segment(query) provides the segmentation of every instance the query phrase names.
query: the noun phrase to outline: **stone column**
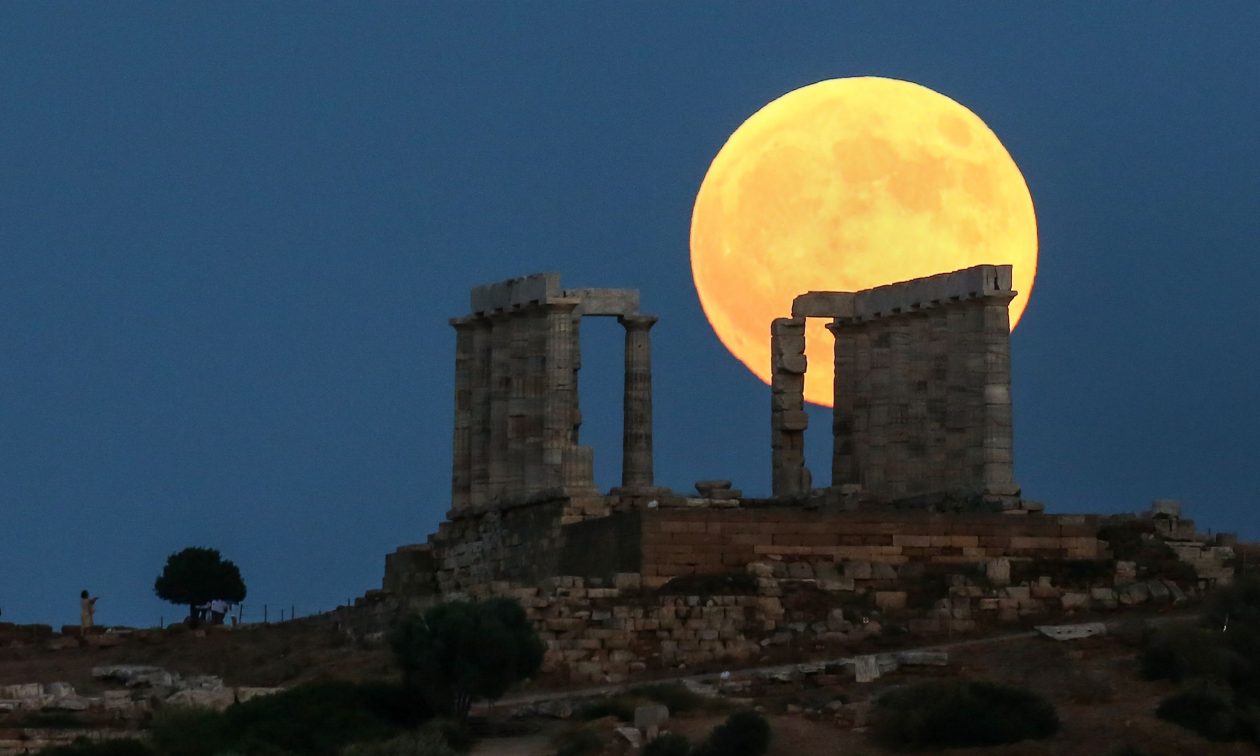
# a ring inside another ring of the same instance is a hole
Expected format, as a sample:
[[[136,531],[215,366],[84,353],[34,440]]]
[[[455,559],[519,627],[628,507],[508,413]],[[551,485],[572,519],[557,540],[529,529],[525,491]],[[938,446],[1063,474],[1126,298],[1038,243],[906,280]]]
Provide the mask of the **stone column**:
[[[1011,396],[1009,303],[1016,293],[1012,291],[999,291],[988,294],[983,300],[983,321],[981,339],[984,364],[984,409],[983,432],[984,464],[983,480],[986,493],[1002,496],[1015,496],[1019,491],[1013,476],[1013,433]]]
[[[488,397],[489,403],[488,413],[487,476],[487,503],[502,500],[506,493],[510,477],[508,436],[512,362],[511,355],[512,317],[503,313],[496,313],[490,316],[491,326],[490,332]]]
[[[544,462],[544,440],[548,407],[547,402],[549,379],[546,363],[549,346],[550,324],[548,318],[548,310],[544,304],[533,304],[523,309],[524,323],[527,331],[525,345],[526,358],[522,367],[524,416],[521,431],[524,435],[525,447],[523,480],[525,495],[534,496],[549,487],[547,468]]]
[[[808,493],[812,485],[810,474],[805,466],[804,447],[804,432],[809,422],[803,406],[804,375],[807,367],[805,352],[805,318],[778,318],[771,323],[771,425],[772,447],[772,492],[774,496],[794,496]]]
[[[491,341],[491,323],[486,317],[475,317],[471,319],[472,330],[471,339],[472,359],[469,378],[470,428],[469,454],[470,460],[469,504],[475,507],[484,505],[489,499],[490,416],[491,412],[490,385]]]
[[[452,508],[456,510],[467,508],[470,504],[471,488],[471,442],[473,413],[471,391],[473,367],[475,357],[473,345],[474,326],[471,318],[449,320],[456,332],[454,404],[452,475]]]
[[[618,320],[625,329],[622,488],[627,489],[651,488],[653,484],[652,389],[650,329],[658,321],[656,316],[637,314],[620,316]]]
[[[834,355],[833,410],[832,429],[833,433],[832,486],[860,484],[858,461],[857,420],[855,399],[858,393],[858,334],[859,324],[850,318],[835,318],[827,327],[835,339]]]
[[[522,310],[513,310],[506,323],[509,328],[508,365],[506,374],[508,407],[506,421],[507,452],[506,475],[504,486],[504,499],[515,499],[525,494],[525,474],[528,434],[528,400],[526,394],[526,377],[528,358],[528,339],[529,321],[527,313]]]
[[[545,304],[547,329],[545,364],[547,386],[546,390],[542,437],[542,462],[545,472],[546,487],[559,489],[565,485],[565,462],[570,449],[576,444],[575,430],[575,415],[577,411],[577,377],[578,335],[575,327],[574,312],[580,302],[576,299],[551,299]]]

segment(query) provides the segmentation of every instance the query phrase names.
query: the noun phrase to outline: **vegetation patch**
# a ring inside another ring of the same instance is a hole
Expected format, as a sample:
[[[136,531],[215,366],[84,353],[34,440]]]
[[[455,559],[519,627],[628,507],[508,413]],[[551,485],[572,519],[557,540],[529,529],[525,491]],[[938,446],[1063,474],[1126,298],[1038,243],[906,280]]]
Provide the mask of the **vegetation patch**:
[[[50,748],[40,751],[41,756],[155,756],[155,752],[142,742],[134,739],[122,739],[94,742],[84,738],[80,738],[70,745]]]
[[[687,738],[677,733],[667,733],[656,738],[646,744],[642,751],[642,756],[689,756],[692,748],[691,744]]]
[[[514,683],[534,675],[542,665],[544,647],[519,603],[509,598],[493,598],[477,602],[454,601],[434,606],[422,615],[411,615],[396,625],[390,636],[390,643],[403,674],[404,685],[425,700],[433,710],[464,720],[474,699],[499,699]]]
[[[221,713],[208,710],[173,707],[159,712],[152,724],[151,733],[154,750],[167,756],[211,756],[223,752],[282,754],[337,754],[348,744],[389,738],[405,730],[414,728],[427,713],[416,706],[399,686],[359,685],[342,682],[324,682],[304,685],[276,694],[233,705]]]
[[[890,691],[878,699],[872,715],[873,732],[879,741],[893,748],[935,748],[997,745],[1052,736],[1059,728],[1059,720],[1053,705],[1030,690],[983,681],[947,680],[919,683]]]
[[[1199,627],[1166,628],[1151,634],[1139,657],[1143,674],[1148,677],[1186,683],[1186,687],[1165,699],[1157,710],[1157,715],[1215,741],[1247,740],[1260,745],[1260,577],[1246,575],[1212,594],[1206,602]]]
[[[1194,731],[1210,740],[1221,742],[1240,740],[1256,740],[1260,732],[1260,710],[1253,706],[1240,706],[1228,691],[1210,688],[1198,688],[1180,691],[1165,699],[1157,709],[1156,716]]]
[[[714,729],[707,738],[692,751],[692,756],[762,756],[768,749],[771,736],[770,726],[763,716],[753,711],[741,710],[730,715],[725,722]]]
[[[555,749],[555,756],[590,756],[601,753],[604,745],[603,740],[592,727],[583,725],[564,730],[552,738],[552,745]]]

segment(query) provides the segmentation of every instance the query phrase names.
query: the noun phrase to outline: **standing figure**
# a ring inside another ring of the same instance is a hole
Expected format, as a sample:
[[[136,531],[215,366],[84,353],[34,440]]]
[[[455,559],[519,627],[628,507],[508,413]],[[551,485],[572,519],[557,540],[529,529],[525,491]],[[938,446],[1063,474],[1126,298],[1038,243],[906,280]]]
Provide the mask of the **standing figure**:
[[[214,625],[219,625],[223,624],[224,617],[229,609],[229,604],[225,601],[221,599],[215,599],[209,602],[210,623]]]
[[[84,631],[94,626],[94,610],[95,604],[99,597],[90,597],[88,590],[82,590],[80,600],[80,611],[81,627]]]

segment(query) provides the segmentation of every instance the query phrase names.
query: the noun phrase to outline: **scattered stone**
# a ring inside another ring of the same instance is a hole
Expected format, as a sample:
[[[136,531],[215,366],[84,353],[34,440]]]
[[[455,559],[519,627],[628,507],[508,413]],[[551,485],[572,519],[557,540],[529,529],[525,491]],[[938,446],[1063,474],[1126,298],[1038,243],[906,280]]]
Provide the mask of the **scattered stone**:
[[[949,654],[945,651],[902,651],[893,655],[898,665],[909,666],[947,666],[949,662]]]
[[[642,733],[637,729],[633,727],[628,727],[622,726],[615,728],[615,732],[629,743],[632,748],[637,750],[642,747],[644,741]]]
[[[1035,629],[1043,635],[1057,641],[1063,641],[1074,640],[1106,634],[1107,630],[1105,624],[1100,622],[1062,625],[1048,625],[1036,626]]]
[[[877,658],[873,655],[857,656],[854,661],[854,665],[856,682],[861,683],[867,683],[872,682],[880,677],[881,672]]]

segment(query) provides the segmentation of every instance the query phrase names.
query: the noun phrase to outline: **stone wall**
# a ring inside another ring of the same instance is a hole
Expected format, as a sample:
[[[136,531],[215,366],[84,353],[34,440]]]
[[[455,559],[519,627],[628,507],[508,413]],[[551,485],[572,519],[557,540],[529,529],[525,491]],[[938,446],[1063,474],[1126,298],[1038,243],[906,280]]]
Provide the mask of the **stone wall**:
[[[607,580],[562,575],[531,587],[497,582],[471,588],[470,596],[509,595],[520,601],[546,644],[545,671],[579,682],[615,682],[652,671],[709,668],[845,655],[868,649],[867,643],[893,631],[927,640],[1023,623],[1045,623],[1085,613],[1106,612],[1140,604],[1171,606],[1197,596],[1198,588],[1158,578],[1133,583],[1125,564],[1099,563],[1092,574],[1037,574],[1047,563],[1016,562],[1003,558],[975,565],[910,563],[904,565],[856,560],[833,564],[772,560],[748,564],[740,574],[745,578],[714,581],[680,578],[662,589],[648,589],[638,573],[618,574]]]
[[[461,593],[470,587],[492,581],[532,582],[561,573],[562,546],[567,542],[561,531],[564,525],[607,519],[615,497],[593,495],[570,497],[545,497],[514,505],[481,507],[452,510],[425,544],[404,546],[386,556],[384,590],[410,597],[435,597]]]
[[[1000,514],[966,514],[822,512],[783,507],[747,509],[687,510],[659,509],[643,513],[643,576],[649,586],[661,585],[679,575],[736,571],[749,563],[768,559],[835,563],[853,560],[899,565],[914,562],[937,563],[975,563],[998,557],[1088,560],[1100,558],[1096,518],[1080,516],[1012,516]]]
[[[1013,297],[1010,266],[979,266],[965,270],[855,293],[852,316],[835,318],[830,328],[836,338],[833,485],[855,484],[889,499],[950,490],[973,490],[1006,497],[1018,494],[1013,475],[1008,305]]]

